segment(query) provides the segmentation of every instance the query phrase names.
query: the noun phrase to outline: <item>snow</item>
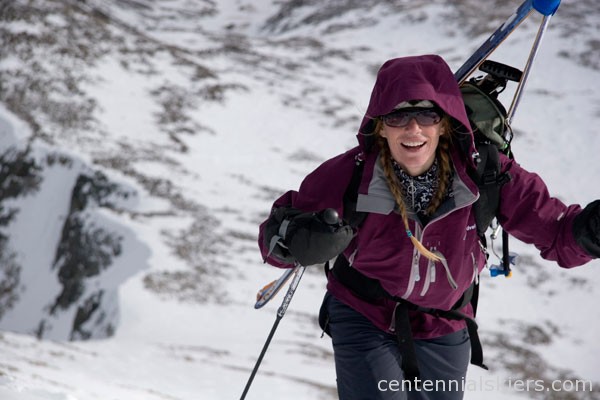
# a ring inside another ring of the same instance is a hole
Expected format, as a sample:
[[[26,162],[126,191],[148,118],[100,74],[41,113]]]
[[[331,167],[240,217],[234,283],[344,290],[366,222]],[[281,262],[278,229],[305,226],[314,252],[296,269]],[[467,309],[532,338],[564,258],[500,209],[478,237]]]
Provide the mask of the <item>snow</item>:
[[[141,74],[124,67],[118,58],[106,58],[94,66],[96,80],[86,83],[86,89],[101,106],[96,116],[104,134],[102,151],[118,153],[120,143],[161,150],[156,154],[177,162],[161,164],[152,158],[131,161],[150,176],[172,179],[219,221],[213,233],[227,238],[210,267],[226,276],[201,275],[202,283],[213,280],[226,294],[222,300],[201,302],[149,291],[145,283],[146,273],[186,271],[186,265],[165,243],[165,232],[184,231],[192,217],[173,210],[166,199],[154,196],[121,171],[106,169],[106,175],[139,193],[136,198],[119,204],[123,209],[162,215],[155,218],[101,209],[88,215],[94,222],[119,232],[126,250],[105,273],[86,284],[116,292],[115,304],[106,304],[107,310],[118,314],[119,325],[111,338],[70,342],[65,340],[73,312],[59,314],[51,321],[54,328],[49,339],[37,340],[29,328],[60,289],[54,271],[41,268],[53,255],[75,175],[86,168],[99,150],[94,144],[69,147],[68,139],[38,150],[38,158],[51,151],[73,155],[77,161],[71,168],[56,165],[45,170],[40,194],[15,201],[25,216],[11,227],[11,242],[25,266],[23,278],[28,294],[0,323],[0,398],[4,400],[181,399],[238,399],[275,318],[282,294],[258,312],[253,309],[255,291],[282,273],[264,265],[254,241],[232,237],[234,232],[253,237],[277,194],[298,187],[303,177],[323,161],[355,145],[355,134],[374,82],[373,67],[390,57],[428,53],[443,53],[454,70],[486,37],[471,37],[440,21],[448,7],[434,3],[399,15],[387,14],[383,5],[346,13],[333,21],[339,24],[366,21],[353,28],[326,34],[325,26],[300,25],[291,31],[278,33],[264,30],[258,22],[275,13],[277,1],[252,4],[232,0],[219,2],[217,15],[203,17],[197,35],[170,31],[151,33],[155,39],[170,43],[183,43],[191,49],[189,56],[218,71],[218,78],[207,81],[238,83],[245,88],[231,92],[223,102],[197,102],[190,113],[208,130],[183,137],[188,151],[177,153],[164,130],[156,124],[157,105],[148,94],[159,86],[191,86],[189,72],[175,65],[167,54],[157,54],[153,60],[160,68],[156,74]],[[566,40],[550,26],[513,125],[517,134],[512,147],[521,165],[543,176],[553,194],[568,203],[585,204],[600,197],[600,166],[596,161],[600,138],[594,131],[600,119],[598,95],[592,84],[600,79],[600,73],[559,55],[563,47],[575,51],[582,38]],[[517,321],[545,328],[559,326],[549,344],[532,346],[549,366],[572,371],[575,377],[600,383],[598,337],[598,261],[567,272],[541,259],[536,250],[511,238],[512,249],[533,262],[516,267],[513,279],[483,277],[479,316],[482,337],[502,330],[526,346]],[[335,399],[335,373],[330,340],[322,337],[315,319],[326,286],[320,270],[307,271],[253,383],[248,398]],[[472,367],[467,378],[476,387],[466,393],[465,399],[521,399],[532,395],[507,387],[507,379],[530,379],[526,376],[509,376],[496,362],[503,350],[483,347],[491,372]],[[246,67],[237,57],[224,55],[203,59],[192,51],[216,45],[210,39],[232,23],[248,36],[252,50],[266,57],[259,68]],[[326,65],[309,59],[316,53],[308,46],[293,50],[273,41],[325,34],[328,48],[348,50],[351,58],[327,58]],[[31,133],[24,123],[0,104],[2,150],[16,143],[22,147]],[[522,60],[536,27],[527,23],[492,58],[504,62]],[[143,20],[138,14],[114,6],[107,9],[121,20],[134,24]],[[276,60],[304,62],[302,69],[285,71]],[[12,22],[9,29],[37,33],[36,27]],[[308,5],[291,20],[298,22],[315,8]],[[532,287],[529,282],[547,273],[553,276]],[[59,25],[64,21],[54,16],[48,19]],[[290,163],[298,153],[306,156]],[[194,26],[189,19],[182,28]],[[175,0],[173,7],[187,3]],[[333,110],[324,116],[323,107]]]

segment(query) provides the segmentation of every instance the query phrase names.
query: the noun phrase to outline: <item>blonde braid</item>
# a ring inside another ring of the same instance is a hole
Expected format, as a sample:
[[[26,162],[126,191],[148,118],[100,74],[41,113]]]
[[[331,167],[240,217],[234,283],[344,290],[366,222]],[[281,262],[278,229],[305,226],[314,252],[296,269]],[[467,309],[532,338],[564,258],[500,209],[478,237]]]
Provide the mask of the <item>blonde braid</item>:
[[[427,215],[432,215],[437,209],[445,198],[452,174],[452,168],[450,156],[451,136],[450,132],[451,126],[447,117],[444,117],[440,128],[443,133],[440,137],[440,140],[436,151],[439,165],[438,176],[438,188],[426,211]]]
[[[412,233],[409,226],[406,207],[402,190],[392,166],[392,159],[389,147],[386,140],[378,134],[378,141],[381,151],[381,162],[389,187],[399,209],[404,225],[406,231],[413,245],[420,254],[433,261],[441,261],[441,258],[427,249],[425,247]],[[379,132],[381,128],[381,122],[378,121],[376,132]]]

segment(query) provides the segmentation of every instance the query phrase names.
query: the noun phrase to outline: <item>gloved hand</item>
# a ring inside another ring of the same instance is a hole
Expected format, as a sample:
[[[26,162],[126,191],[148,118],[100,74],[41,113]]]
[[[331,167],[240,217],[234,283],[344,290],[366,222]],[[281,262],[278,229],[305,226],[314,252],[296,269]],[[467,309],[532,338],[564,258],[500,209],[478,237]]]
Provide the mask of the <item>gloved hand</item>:
[[[264,234],[265,246],[269,249],[269,253],[281,260],[288,263],[292,263],[296,261],[305,266],[323,263],[339,255],[348,245],[352,239],[353,232],[350,226],[342,223],[337,217],[337,213],[330,209],[319,212],[303,212],[297,209],[289,207],[281,207],[274,210],[266,225]]]
[[[574,218],[573,227],[573,233],[577,243],[587,251],[592,257],[600,258],[600,200],[596,200],[585,207],[581,213]]]

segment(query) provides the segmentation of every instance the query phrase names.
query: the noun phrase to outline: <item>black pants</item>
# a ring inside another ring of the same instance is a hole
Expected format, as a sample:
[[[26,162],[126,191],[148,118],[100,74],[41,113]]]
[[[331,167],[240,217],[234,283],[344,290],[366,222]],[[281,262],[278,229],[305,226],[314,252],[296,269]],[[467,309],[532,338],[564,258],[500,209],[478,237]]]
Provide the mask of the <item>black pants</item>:
[[[403,373],[400,367],[401,361],[396,336],[382,331],[376,327],[366,318],[327,293],[324,304],[329,314],[329,327],[332,338],[336,368],[338,393],[340,400],[456,400],[464,398],[463,385],[469,361],[470,351],[469,337],[466,329],[438,338],[426,340],[415,340],[416,352],[421,374],[421,389],[416,391],[414,383],[403,382]]]

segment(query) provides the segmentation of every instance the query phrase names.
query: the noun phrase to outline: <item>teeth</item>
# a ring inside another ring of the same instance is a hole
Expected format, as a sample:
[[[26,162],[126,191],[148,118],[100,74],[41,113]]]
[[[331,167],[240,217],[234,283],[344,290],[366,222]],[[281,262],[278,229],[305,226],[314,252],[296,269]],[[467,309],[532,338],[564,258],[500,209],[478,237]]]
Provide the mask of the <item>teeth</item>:
[[[404,146],[409,147],[417,147],[421,146],[426,142],[405,142],[407,143],[402,143]]]

